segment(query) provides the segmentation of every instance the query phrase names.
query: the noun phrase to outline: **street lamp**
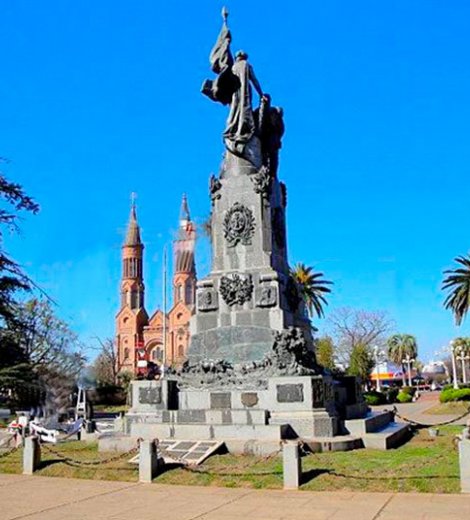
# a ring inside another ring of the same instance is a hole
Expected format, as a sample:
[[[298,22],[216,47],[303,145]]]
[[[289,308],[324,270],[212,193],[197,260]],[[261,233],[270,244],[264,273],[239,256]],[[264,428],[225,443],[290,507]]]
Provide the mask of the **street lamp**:
[[[413,359],[409,354],[406,354],[405,359],[402,360],[402,364],[407,364],[408,368],[408,386],[412,387],[411,374],[411,366],[415,361],[414,357]]]
[[[455,352],[456,348],[454,340],[451,340],[449,346],[450,344],[451,358],[452,362],[453,378],[453,387],[454,389],[458,389],[457,371],[456,366]]]
[[[459,345],[454,349],[455,355],[456,360],[457,360],[461,361],[462,367],[462,381],[465,385],[467,383],[466,370],[466,366],[465,361],[470,359],[470,357],[466,352],[465,348],[463,346]]]
[[[379,347],[374,345],[373,350],[374,355],[376,370],[376,391],[379,392],[381,391],[380,375],[379,364],[381,361],[384,355],[384,351],[379,351]]]

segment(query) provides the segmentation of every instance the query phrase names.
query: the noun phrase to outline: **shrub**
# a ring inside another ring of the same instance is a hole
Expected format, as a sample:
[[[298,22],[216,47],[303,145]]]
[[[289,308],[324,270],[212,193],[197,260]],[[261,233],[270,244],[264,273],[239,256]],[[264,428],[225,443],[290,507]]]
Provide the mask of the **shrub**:
[[[409,395],[413,397],[416,391],[416,388],[414,387],[408,386],[404,386],[401,388],[401,392]]]
[[[367,404],[373,406],[384,404],[386,404],[387,400],[387,399],[384,393],[375,391],[364,392],[364,398]]]
[[[398,393],[399,393],[399,389],[396,387],[391,387],[387,389],[386,394],[387,401],[388,403],[392,403],[396,402]]]
[[[442,390],[439,398],[441,403],[444,403],[454,401],[466,401],[470,400],[470,388],[461,388],[457,389],[451,388],[447,388]]]
[[[405,393],[407,392],[400,391],[397,396],[397,401],[401,403],[408,403],[412,401],[412,395],[409,393]]]

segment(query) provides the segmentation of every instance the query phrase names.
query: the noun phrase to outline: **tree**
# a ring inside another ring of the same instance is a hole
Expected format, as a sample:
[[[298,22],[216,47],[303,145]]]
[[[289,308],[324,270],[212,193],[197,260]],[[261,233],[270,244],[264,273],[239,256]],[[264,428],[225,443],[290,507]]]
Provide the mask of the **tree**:
[[[93,364],[93,373],[98,385],[118,385],[118,372],[116,351],[113,339],[108,338],[103,341],[101,339],[97,338],[100,345],[100,351]]]
[[[354,347],[351,353],[349,366],[347,372],[350,375],[356,376],[361,378],[364,383],[369,379],[371,373],[374,366],[374,360],[372,355],[368,346],[363,344],[358,343]]]
[[[360,345],[370,348],[376,346],[381,347],[385,345],[387,335],[391,331],[393,323],[385,312],[377,311],[368,311],[346,307],[338,309],[329,316],[328,321],[328,328],[336,346],[336,354],[338,358],[344,366],[349,366],[351,354],[356,346]]]
[[[310,317],[313,317],[315,313],[321,319],[324,315],[323,306],[328,304],[324,294],[332,292],[328,285],[332,285],[333,282],[323,279],[323,273],[319,272],[315,272],[313,267],[307,266],[302,263],[298,263],[291,270],[291,275],[297,285],[300,295],[304,301]]]
[[[36,214],[39,210],[38,204],[24,192],[23,188],[18,184],[8,181],[0,171],[0,197],[7,205],[0,209],[0,326],[5,326],[4,319],[14,319],[14,308],[17,301],[15,297],[18,291],[30,290],[32,282],[25,274],[20,267],[8,254],[4,248],[3,239],[5,230],[16,232],[19,231],[18,223],[19,213],[24,211]],[[4,159],[0,158],[0,162],[6,162]]]
[[[416,338],[412,335],[408,334],[394,334],[387,340],[388,356],[391,361],[397,365],[402,367],[402,372],[403,384],[406,385],[405,370],[403,360],[408,356],[415,359],[418,351]]]
[[[470,302],[470,253],[466,256],[460,256],[453,259],[462,267],[444,271],[447,276],[443,281],[442,290],[448,292],[447,296],[444,302],[444,307],[452,311],[457,325],[460,325],[469,310]]]
[[[16,306],[14,319],[10,320],[4,334],[10,341],[18,347],[27,370],[33,382],[32,390],[40,390],[49,413],[59,413],[65,410],[70,395],[80,373],[85,365],[85,357],[82,351],[82,347],[76,334],[71,330],[67,324],[55,315],[49,301],[34,298],[22,304]],[[36,395],[33,400],[37,405],[40,398]]]
[[[0,198],[3,203],[0,213],[0,393],[18,395],[34,388],[36,384],[35,375],[31,372],[26,354],[17,341],[17,337],[11,333],[10,326],[14,326],[17,331],[22,326],[16,314],[18,294],[31,289],[32,283],[20,267],[8,254],[5,249],[3,240],[5,231],[19,232],[18,221],[21,212],[38,213],[39,207],[36,202],[24,192],[23,188],[18,184],[8,181],[0,170]],[[0,162],[8,162],[4,159],[0,158]]]
[[[332,338],[328,336],[324,336],[319,338],[315,342],[315,350],[317,362],[322,366],[330,370],[335,370],[334,353],[334,346]]]

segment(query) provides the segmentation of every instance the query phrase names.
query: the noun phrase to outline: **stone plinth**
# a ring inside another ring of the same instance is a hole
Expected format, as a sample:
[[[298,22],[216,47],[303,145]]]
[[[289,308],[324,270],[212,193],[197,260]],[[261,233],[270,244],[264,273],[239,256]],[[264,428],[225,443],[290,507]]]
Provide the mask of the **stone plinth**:
[[[464,439],[459,442],[459,457],[460,475],[461,493],[470,493],[470,439]]]
[[[133,381],[131,385],[131,406],[130,413],[153,413],[162,410],[170,410],[178,408],[178,390],[176,381],[167,379],[156,381]]]

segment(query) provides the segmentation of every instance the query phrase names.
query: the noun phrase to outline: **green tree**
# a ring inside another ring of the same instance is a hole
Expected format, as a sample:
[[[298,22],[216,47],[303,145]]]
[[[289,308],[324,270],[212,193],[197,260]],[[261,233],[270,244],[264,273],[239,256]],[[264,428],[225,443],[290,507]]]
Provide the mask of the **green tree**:
[[[0,393],[18,395],[27,389],[31,389],[35,383],[35,376],[30,369],[29,362],[26,354],[17,340],[17,335],[12,334],[11,327],[18,331],[22,325],[16,313],[17,309],[18,298],[21,292],[29,291],[33,284],[20,267],[9,255],[4,246],[4,232],[19,232],[18,220],[21,213],[27,212],[35,214],[40,209],[35,201],[25,193],[22,187],[18,184],[8,181],[0,170],[0,197],[2,204],[0,211]],[[4,159],[0,158],[0,162],[7,163]]]
[[[69,397],[80,373],[85,365],[85,357],[82,350],[82,346],[77,336],[64,321],[56,316],[49,301],[34,298],[22,304],[17,304],[15,311],[15,318],[8,321],[7,327],[4,331],[4,336],[20,350],[22,358],[21,363],[9,368],[24,366],[29,378],[29,386],[24,387],[21,391],[31,394],[30,398],[31,404],[37,404],[39,400],[44,401],[50,413],[56,413],[64,411],[69,402]]]
[[[7,180],[4,175],[0,171],[0,198],[3,202],[3,206],[0,210],[0,326],[5,326],[5,319],[13,319],[15,315],[14,311],[18,292],[31,289],[31,281],[25,274],[18,264],[9,255],[5,249],[3,240],[5,231],[15,232],[19,231],[18,223],[19,213],[24,212],[37,213],[39,209],[38,205],[32,198],[27,195],[19,184],[13,183]],[[0,158],[0,162],[6,162],[5,160]]]
[[[360,344],[356,344],[351,353],[349,367],[347,371],[348,375],[353,375],[361,378],[364,383],[369,379],[371,373],[374,366],[374,360],[372,355],[369,349],[366,345]]]
[[[330,370],[335,370],[334,351],[334,344],[332,338],[328,336],[324,336],[319,338],[315,342],[315,349],[317,362],[322,366]]]
[[[443,281],[442,290],[448,292],[447,296],[444,302],[444,307],[452,311],[457,325],[461,324],[467,313],[470,305],[470,253],[466,256],[460,256],[454,259],[460,266],[443,272],[447,275]]]
[[[412,335],[408,334],[394,334],[387,340],[388,356],[391,361],[397,365],[402,367],[402,372],[403,384],[406,385],[405,368],[403,362],[407,355],[411,358],[417,359],[416,358],[418,351],[416,338]]]
[[[298,263],[291,269],[290,273],[297,285],[300,295],[305,303],[309,316],[313,317],[315,313],[321,319],[324,315],[324,311],[323,306],[329,304],[324,296],[332,291],[328,286],[334,283],[323,279],[323,273],[319,272],[315,272],[313,267],[307,266],[302,263]]]
[[[118,371],[116,350],[113,339],[108,338],[103,341],[97,337],[97,340],[100,345],[100,350],[98,355],[93,363],[92,371],[98,385],[118,385]]]

